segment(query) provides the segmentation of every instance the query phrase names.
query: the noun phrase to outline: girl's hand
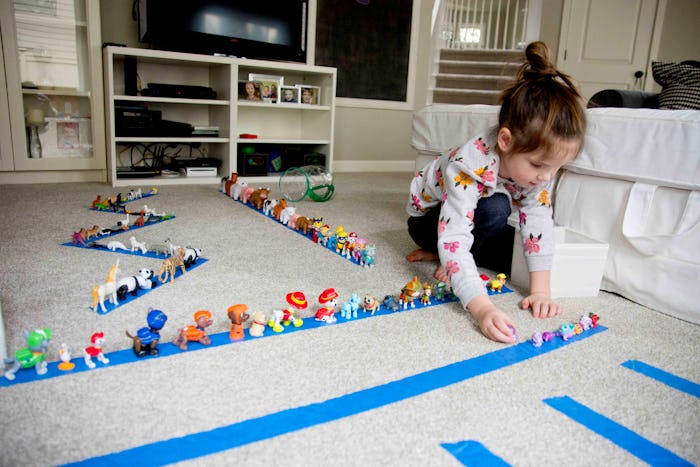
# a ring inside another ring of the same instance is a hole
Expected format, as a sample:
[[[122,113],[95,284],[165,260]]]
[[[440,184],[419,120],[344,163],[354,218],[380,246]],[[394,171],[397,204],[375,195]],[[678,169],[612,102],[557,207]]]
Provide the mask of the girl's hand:
[[[551,318],[561,314],[561,306],[550,298],[548,294],[535,292],[531,294],[523,299],[520,304],[522,309],[530,309],[534,318]]]

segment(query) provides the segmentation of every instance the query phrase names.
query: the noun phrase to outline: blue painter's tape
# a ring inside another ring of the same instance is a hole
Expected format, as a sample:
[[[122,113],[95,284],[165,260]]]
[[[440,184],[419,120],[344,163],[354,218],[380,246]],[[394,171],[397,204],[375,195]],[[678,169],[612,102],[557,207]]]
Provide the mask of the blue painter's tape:
[[[544,402],[577,422],[629,452],[643,461],[653,465],[693,466],[689,462],[670,451],[646,439],[629,429],[581,404],[567,396],[544,399]]]
[[[126,465],[130,467],[158,465],[178,462],[212,454],[347,417],[391,404],[479,376],[536,357],[597,334],[607,329],[602,325],[567,340],[555,339],[538,348],[528,341],[501,349],[490,353],[423,372],[384,384],[309,405],[289,409],[206,431],[152,443],[81,461],[69,465]]]
[[[677,376],[637,360],[629,360],[622,363],[622,366],[656,380],[680,391],[685,392],[700,399],[700,385],[686,379]]]
[[[468,467],[510,467],[510,465],[501,458],[497,456],[490,451],[482,444],[477,441],[471,440],[467,440],[451,444],[445,443],[440,445],[449,452],[464,465]]]

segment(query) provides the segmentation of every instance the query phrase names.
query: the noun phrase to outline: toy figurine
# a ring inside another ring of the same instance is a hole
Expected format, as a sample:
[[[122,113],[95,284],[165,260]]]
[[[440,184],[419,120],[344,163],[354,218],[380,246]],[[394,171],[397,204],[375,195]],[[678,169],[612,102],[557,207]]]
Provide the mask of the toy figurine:
[[[592,326],[592,320],[589,316],[585,315],[582,315],[579,320],[579,323],[584,331],[588,331]]]
[[[134,251],[140,250],[142,254],[146,254],[148,250],[145,243],[144,242],[140,242],[134,237],[136,236],[131,236],[129,239],[131,246],[131,252],[136,252]]]
[[[556,335],[552,332],[547,331],[542,333],[542,341],[545,342],[549,342],[553,340],[555,336]]]
[[[317,310],[315,317],[317,321],[324,321],[327,323],[332,323],[336,321],[335,315],[335,308],[337,304],[338,293],[332,288],[328,288],[321,293],[318,300],[322,307]]]
[[[350,232],[345,243],[342,254],[349,259],[354,256],[355,243],[358,237],[356,232]]]
[[[318,243],[319,241],[319,236],[321,228],[323,225],[323,218],[321,217],[315,217],[313,218],[312,227],[312,232],[311,239],[314,243]]]
[[[149,312],[147,316],[147,327],[141,327],[133,337],[127,330],[126,335],[133,340],[133,350],[137,357],[143,357],[147,355],[158,356],[158,350],[157,345],[160,339],[160,333],[167,320],[167,316],[160,310],[149,308]]]
[[[11,381],[15,379],[15,375],[19,369],[24,369],[34,367],[38,375],[44,375],[47,371],[47,364],[44,360],[46,351],[50,342],[52,333],[48,328],[32,330],[31,332],[25,330],[25,337],[27,341],[27,347],[21,349],[15,352],[15,358],[4,358],[5,370],[4,377]]]
[[[190,247],[192,246],[187,246],[184,250],[184,254],[183,261],[186,268],[190,268],[194,264],[195,264],[202,254],[202,250],[198,248]]]
[[[373,267],[375,263],[376,248],[377,247],[373,244],[366,246],[362,251],[361,249],[361,254],[359,264],[365,267]]]
[[[415,300],[420,296],[421,284],[416,275],[414,278],[410,281],[402,288],[401,293],[399,297],[399,301],[402,306],[405,311],[409,305],[413,308],[415,308]]]
[[[345,250],[345,246],[348,236],[347,232],[344,230],[343,226],[337,226],[335,233],[336,238],[335,249],[336,253],[342,254]]]
[[[538,332],[533,332],[531,339],[532,345],[535,347],[541,347],[543,342],[543,337],[541,336],[543,335]]]
[[[559,331],[559,335],[566,341],[575,335],[574,330],[574,325],[570,323],[565,323],[560,326]]]
[[[391,311],[398,311],[400,308],[400,306],[396,299],[393,295],[387,295],[383,298],[382,303],[382,305],[387,309]]]
[[[500,274],[497,274],[496,279],[490,281],[489,287],[492,292],[498,292],[498,293],[502,292],[502,288],[506,281],[506,275],[502,273],[498,273]]]
[[[96,365],[91,358],[96,358],[100,362],[105,365],[109,363],[109,359],[104,356],[102,346],[104,342],[104,332],[94,332],[90,339],[91,345],[84,349],[84,361],[87,367],[93,369]]]
[[[350,319],[357,318],[359,307],[360,309],[361,302],[359,297],[356,293],[352,293],[349,300],[342,305],[341,310],[341,317],[349,320]]]
[[[106,313],[107,311],[104,304],[105,298],[109,297],[110,302],[116,306],[118,305],[116,275],[119,269],[118,270],[119,260],[111,267],[106,281],[104,284],[93,287],[92,291],[93,301],[92,309],[96,312],[98,304],[103,312]]]
[[[380,304],[378,300],[372,295],[366,294],[363,301],[363,308],[365,312],[370,312],[373,316],[376,311],[380,309]]]
[[[432,305],[431,298],[433,286],[429,283],[424,283],[423,286],[423,292],[421,295],[420,299],[420,303],[424,305]]]
[[[175,280],[175,274],[178,267],[180,267],[183,274],[187,271],[186,270],[184,262],[185,248],[178,248],[172,256],[164,260],[158,274],[158,279],[163,283],[170,281],[171,282]]]
[[[447,285],[445,282],[439,281],[435,286],[434,290],[436,299],[441,302],[445,300],[446,296],[447,289]]]
[[[173,340],[173,344],[178,346],[183,351],[188,349],[188,342],[191,341],[198,342],[203,345],[208,345],[212,342],[205,329],[213,324],[212,316],[211,312],[204,310],[200,310],[194,313],[194,324],[182,327],[179,331],[177,337]]]
[[[128,292],[133,296],[137,296],[138,290],[150,290],[156,285],[156,281],[154,278],[155,274],[153,270],[147,269],[140,269],[137,275],[133,276],[128,276],[120,279],[117,284],[117,296],[119,300],[124,300]]]
[[[598,325],[599,318],[598,315],[592,312],[590,314],[589,312],[589,317],[591,320],[591,326],[592,328],[596,328]]]
[[[264,333],[265,327],[265,316],[263,312],[258,311],[253,313],[253,321],[249,329],[250,335],[254,337],[262,337]]]
[[[286,301],[291,306],[284,310],[273,310],[273,315],[267,324],[272,328],[274,332],[282,332],[284,329],[281,324],[287,326],[291,323],[296,327],[301,327],[304,321],[300,318],[294,318],[295,310],[303,310],[307,308],[308,303],[304,294],[299,291],[286,294]]]
[[[57,366],[59,370],[66,371],[70,371],[75,368],[75,364],[71,362],[71,355],[66,343],[62,343],[59,352],[59,359],[62,361]]]
[[[269,197],[270,189],[268,188],[259,188],[252,192],[249,200],[251,205],[252,205],[258,210],[262,210],[264,203]]]
[[[240,340],[244,338],[244,333],[243,322],[249,319],[250,315],[246,312],[248,309],[247,305],[243,304],[235,304],[228,308],[227,315],[231,322],[231,324],[229,336],[230,340]]]

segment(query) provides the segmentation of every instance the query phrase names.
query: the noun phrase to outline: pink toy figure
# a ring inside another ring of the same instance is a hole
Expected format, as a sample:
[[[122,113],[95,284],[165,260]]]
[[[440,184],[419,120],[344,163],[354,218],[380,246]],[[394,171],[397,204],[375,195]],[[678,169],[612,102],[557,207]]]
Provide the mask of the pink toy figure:
[[[105,365],[109,363],[109,359],[105,357],[102,348],[104,341],[104,332],[97,332],[92,335],[90,340],[92,345],[85,348],[84,351],[84,361],[87,367],[92,369],[96,367],[96,365],[92,360],[93,357]]]
[[[337,303],[338,293],[332,288],[328,288],[321,293],[318,300],[322,307],[317,310],[315,317],[317,321],[324,321],[328,323],[332,323],[336,321],[334,314]]]
[[[241,190],[240,195],[240,201],[245,204],[247,204],[248,203],[251,196],[255,190],[254,188],[247,186]]]
[[[533,332],[533,333],[531,337],[532,345],[535,347],[541,347],[543,342],[542,334],[538,332]]]
[[[555,334],[551,332],[547,331],[546,331],[542,333],[542,341],[545,342],[549,342],[553,340],[555,336]]]

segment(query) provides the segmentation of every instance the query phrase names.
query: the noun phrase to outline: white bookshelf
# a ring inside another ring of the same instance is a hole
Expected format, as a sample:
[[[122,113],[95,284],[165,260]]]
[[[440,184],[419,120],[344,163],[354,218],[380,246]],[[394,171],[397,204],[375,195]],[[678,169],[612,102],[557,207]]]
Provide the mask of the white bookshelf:
[[[300,148],[301,152],[325,154],[327,170],[332,171],[336,80],[336,68],[311,66],[299,63],[274,62],[110,46],[104,49],[105,97],[107,132],[108,176],[113,186],[145,184],[219,184],[221,178],[235,172],[253,181],[268,182],[279,174],[252,176],[245,174],[245,167],[239,167],[239,147],[252,146],[259,155],[273,148]],[[119,178],[116,169],[133,163],[133,153],[147,146],[154,148],[159,146],[184,148],[197,146],[196,154],[219,159],[221,163],[216,177],[161,176],[142,178]],[[218,137],[204,136],[182,137],[115,136],[115,105],[118,101],[161,111],[162,119],[188,123],[197,126],[214,126],[219,128]],[[269,103],[238,100],[238,81],[247,81],[250,73],[283,77],[285,85],[315,85],[320,91],[320,105]],[[129,57],[136,59],[138,76],[143,89],[150,83],[180,84],[210,87],[216,92],[216,99],[184,99],[180,98],[125,95],[124,60]],[[239,138],[244,132],[258,135],[256,139]]]

